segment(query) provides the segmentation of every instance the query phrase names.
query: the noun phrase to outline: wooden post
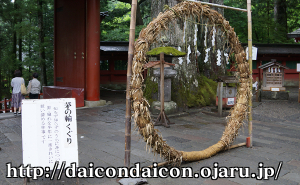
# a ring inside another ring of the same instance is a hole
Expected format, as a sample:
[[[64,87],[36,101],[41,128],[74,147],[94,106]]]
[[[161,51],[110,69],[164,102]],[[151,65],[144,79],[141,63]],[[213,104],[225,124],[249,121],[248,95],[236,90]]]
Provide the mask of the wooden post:
[[[6,98],[4,98],[4,113],[8,112],[8,111],[7,108],[8,110],[7,105]]]
[[[218,112],[220,117],[222,117],[222,110],[223,106],[222,108],[223,100],[222,102],[223,96],[222,98],[223,92],[223,82],[218,82],[219,91],[218,96]]]
[[[170,127],[169,124],[173,124],[175,123],[171,123],[164,111],[164,62],[165,64],[164,57],[164,52],[160,53],[160,100],[161,104],[160,111],[159,117],[158,115],[156,122],[155,120],[154,126],[162,125],[168,128]]]
[[[130,88],[130,84],[132,73],[132,63],[134,52],[135,29],[136,22],[136,18],[137,0],[132,0],[131,11],[130,31],[129,40],[128,60],[127,71],[127,77],[126,96],[126,106],[125,125],[125,152],[124,165],[129,168],[130,166],[130,162],[131,142],[131,105]]]
[[[251,0],[247,0],[247,7],[248,25],[248,54],[249,58],[248,59],[250,71],[250,89],[252,92],[252,26],[251,9]],[[248,109],[249,113],[248,120],[248,132],[250,140],[249,146],[252,147],[252,99],[253,98],[249,97],[249,105]]]
[[[161,111],[161,115],[164,110],[164,53],[162,53],[164,52],[160,53],[160,94],[161,108],[160,113]],[[162,121],[165,121],[163,118]]]
[[[298,97],[298,103],[300,103],[300,72],[299,74],[299,88],[298,92],[299,90]]]
[[[260,78],[256,77],[256,83],[257,81],[256,88],[256,102],[259,102],[258,90],[259,84],[259,79]]]

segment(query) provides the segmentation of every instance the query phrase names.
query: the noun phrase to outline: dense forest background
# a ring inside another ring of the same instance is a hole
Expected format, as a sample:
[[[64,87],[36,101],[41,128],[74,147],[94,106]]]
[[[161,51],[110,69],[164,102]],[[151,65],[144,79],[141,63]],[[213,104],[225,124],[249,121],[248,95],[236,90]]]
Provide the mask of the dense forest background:
[[[33,71],[39,73],[39,79],[43,85],[53,85],[53,40],[54,32],[53,28],[54,22],[54,0],[0,0],[0,98],[6,97],[10,98],[10,82],[13,77],[13,73],[15,69],[20,69],[27,84]],[[286,34],[295,30],[300,27],[300,0],[268,0],[264,1],[256,0],[252,0],[253,40],[254,43],[295,43],[293,39],[287,39]],[[101,28],[101,41],[128,41],[129,35],[131,0],[100,0],[101,7],[101,11],[108,11],[108,16],[102,21]],[[225,9],[224,14],[225,18],[230,21],[231,26],[233,26],[241,42],[247,43],[247,17],[246,13]],[[138,0],[136,38],[138,35],[139,31],[151,21],[151,0]],[[246,9],[246,0],[224,0],[225,5],[237,7]]]

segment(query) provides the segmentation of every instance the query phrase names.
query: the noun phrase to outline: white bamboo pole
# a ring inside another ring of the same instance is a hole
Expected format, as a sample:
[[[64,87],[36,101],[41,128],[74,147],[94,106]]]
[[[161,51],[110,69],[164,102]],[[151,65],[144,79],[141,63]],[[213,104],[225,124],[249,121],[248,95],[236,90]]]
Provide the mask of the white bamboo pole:
[[[251,9],[251,0],[247,0],[247,7],[248,25],[248,59],[250,71],[250,89],[252,93],[252,26]],[[252,147],[252,98],[250,95],[249,100],[249,108],[248,125],[248,132],[250,140],[248,146],[251,147]]]
[[[247,9],[244,9],[232,7],[224,5],[217,4],[205,2],[199,1],[197,2],[201,2],[201,4],[212,6],[213,6],[226,9],[230,9],[244,12],[247,12]],[[184,0],[186,1],[195,2],[192,0]]]
[[[130,82],[132,74],[132,64],[134,52],[135,29],[136,25],[136,18],[137,0],[132,0],[131,11],[130,29],[129,40],[128,58],[127,75],[126,97],[126,104],[125,125],[125,150],[124,165],[129,168],[130,166],[131,143],[131,108],[130,87]]]

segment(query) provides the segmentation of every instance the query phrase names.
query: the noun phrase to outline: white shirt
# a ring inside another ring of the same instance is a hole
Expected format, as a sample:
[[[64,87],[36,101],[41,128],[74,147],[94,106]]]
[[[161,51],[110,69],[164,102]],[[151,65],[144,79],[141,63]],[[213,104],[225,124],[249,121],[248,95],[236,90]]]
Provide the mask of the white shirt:
[[[13,91],[12,94],[18,94],[21,90],[21,85],[23,82],[25,86],[25,84],[24,79],[21,77],[16,77],[14,78],[13,78],[11,82],[11,86],[13,87]]]

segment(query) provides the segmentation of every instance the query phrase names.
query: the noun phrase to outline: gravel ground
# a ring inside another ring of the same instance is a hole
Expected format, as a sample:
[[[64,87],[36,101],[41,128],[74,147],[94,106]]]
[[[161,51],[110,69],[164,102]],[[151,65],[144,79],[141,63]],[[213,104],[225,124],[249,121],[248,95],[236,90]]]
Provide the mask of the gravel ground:
[[[263,121],[293,121],[300,121],[300,103],[298,103],[298,88],[288,88],[287,91],[289,91],[289,100],[284,100],[286,101],[280,100],[271,100],[273,101],[266,100],[262,100],[261,104],[256,107],[253,108],[253,119]]]

